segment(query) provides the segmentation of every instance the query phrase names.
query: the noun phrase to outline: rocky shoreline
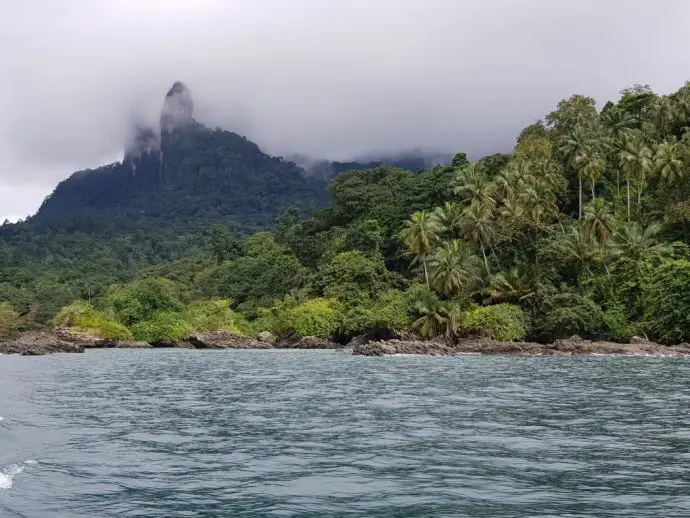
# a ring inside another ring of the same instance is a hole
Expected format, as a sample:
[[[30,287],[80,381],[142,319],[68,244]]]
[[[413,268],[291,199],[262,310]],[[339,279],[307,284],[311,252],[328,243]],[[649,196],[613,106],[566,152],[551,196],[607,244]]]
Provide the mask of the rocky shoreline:
[[[574,356],[581,355],[674,356],[681,357],[690,356],[690,344],[668,346],[652,342],[644,338],[634,337],[631,343],[625,344],[610,342],[584,340],[577,336],[566,339],[560,339],[548,344],[529,342],[502,342],[479,337],[461,339],[456,345],[437,341],[403,340],[374,341],[354,344],[353,355],[377,356],[398,355],[415,355],[452,356],[467,354],[521,356]]]
[[[280,339],[268,333],[262,333],[254,339],[224,331],[205,333],[190,333],[184,341],[151,344],[144,342],[106,340],[73,330],[63,328],[50,332],[27,332],[12,341],[0,343],[0,354],[39,355],[58,353],[82,353],[89,349],[108,348],[148,349],[153,348],[179,348],[215,350],[228,349],[344,349],[351,350],[353,355],[374,356],[409,355],[454,356],[466,354],[522,356],[626,355],[690,356],[690,344],[668,346],[649,341],[645,338],[634,337],[629,344],[584,340],[577,336],[566,339],[560,339],[548,344],[529,342],[502,342],[480,337],[463,338],[458,343],[430,340],[421,340],[409,335],[387,340],[369,340],[365,337],[356,337],[347,344],[341,345],[319,337],[287,337]]]

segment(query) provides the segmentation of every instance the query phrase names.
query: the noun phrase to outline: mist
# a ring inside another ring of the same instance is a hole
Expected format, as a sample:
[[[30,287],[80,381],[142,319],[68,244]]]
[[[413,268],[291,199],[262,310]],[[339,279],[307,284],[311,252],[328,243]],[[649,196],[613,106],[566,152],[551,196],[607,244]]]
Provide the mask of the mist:
[[[245,135],[271,154],[286,156],[296,153],[338,161],[372,153],[423,148],[446,152],[465,151],[473,158],[510,149],[520,129],[545,115],[562,99],[578,92],[592,96],[602,105],[632,83],[648,83],[657,94],[675,90],[690,78],[690,41],[686,33],[690,4],[683,0],[657,1],[651,10],[648,2],[588,0],[565,4],[551,0],[455,0],[351,0],[344,2],[321,0],[166,0],[62,0],[27,0],[5,6],[0,22],[0,59],[5,73],[0,87],[0,219],[24,217],[37,209],[45,195],[72,172],[121,159],[133,120],[157,124],[165,93],[177,79],[191,88],[196,120]]]

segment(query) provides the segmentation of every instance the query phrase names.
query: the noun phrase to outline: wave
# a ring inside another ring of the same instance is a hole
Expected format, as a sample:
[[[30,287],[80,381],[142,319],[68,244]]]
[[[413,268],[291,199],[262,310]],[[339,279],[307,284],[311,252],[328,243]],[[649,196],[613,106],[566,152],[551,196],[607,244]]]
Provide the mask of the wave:
[[[17,475],[23,472],[26,467],[37,464],[37,461],[30,459],[16,464],[12,464],[4,468],[0,469],[0,489],[8,489],[12,487],[14,479]]]

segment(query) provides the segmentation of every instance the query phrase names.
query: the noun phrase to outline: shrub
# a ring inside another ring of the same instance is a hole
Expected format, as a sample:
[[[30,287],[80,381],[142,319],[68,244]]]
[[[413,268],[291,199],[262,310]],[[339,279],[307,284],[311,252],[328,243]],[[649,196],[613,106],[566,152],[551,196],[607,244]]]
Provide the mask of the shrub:
[[[544,337],[552,339],[568,337],[576,334],[586,339],[594,339],[604,337],[607,331],[607,326],[604,313],[599,305],[590,299],[574,293],[565,292],[549,296],[542,301],[539,313],[535,315],[535,321],[539,323],[535,329],[536,333]]]
[[[342,306],[338,301],[331,299],[317,298],[301,303],[289,312],[292,320],[291,328],[301,336],[309,336],[328,337],[332,336],[337,332],[341,322]]]
[[[207,332],[222,330],[226,330],[238,334],[244,334],[242,329],[246,330],[247,324],[245,320],[231,309],[229,300],[207,300],[196,302],[190,305],[185,312],[185,320],[194,331]]]
[[[373,305],[353,307],[346,312],[340,327],[340,333],[349,336],[386,331],[402,331],[410,328],[412,321],[408,309],[408,301],[405,293],[395,290],[391,290],[381,294]]]
[[[156,313],[148,320],[139,322],[132,327],[132,332],[135,339],[151,343],[166,343],[173,342],[185,339],[188,333],[193,331],[192,327],[186,322],[183,315],[179,313],[162,311]]]
[[[0,340],[5,340],[13,338],[19,327],[20,318],[17,312],[15,312],[11,304],[7,302],[0,302]]]
[[[524,339],[526,335],[525,324],[525,319],[520,308],[511,304],[499,304],[490,306],[475,308],[466,313],[461,325],[462,330],[466,333],[479,334],[494,339],[502,341],[511,341]]]
[[[71,304],[61,309],[53,319],[52,324],[56,327],[69,327],[88,334],[111,340],[127,340],[132,339],[132,334],[125,326],[118,322],[111,316],[104,312],[96,310],[91,304],[85,301],[76,301]]]
[[[149,320],[157,312],[179,312],[182,308],[179,292],[175,283],[167,279],[151,277],[122,286],[112,286],[105,297],[105,305],[114,311],[120,321],[129,326],[141,321]]]
[[[672,343],[690,340],[690,262],[683,260],[676,260],[663,263],[650,274],[644,285],[643,298],[646,308],[643,318],[645,328],[648,332],[650,337],[664,343]]]

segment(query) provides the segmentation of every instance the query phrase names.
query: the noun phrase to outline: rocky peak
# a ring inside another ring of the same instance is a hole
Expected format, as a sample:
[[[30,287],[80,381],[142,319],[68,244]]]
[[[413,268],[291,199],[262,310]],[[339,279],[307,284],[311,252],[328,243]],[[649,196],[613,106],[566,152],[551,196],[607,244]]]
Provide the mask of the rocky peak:
[[[161,134],[170,133],[177,129],[183,128],[194,123],[193,114],[193,104],[191,92],[184,83],[177,81],[172,86],[165,96],[162,112],[161,111],[160,126]]]

